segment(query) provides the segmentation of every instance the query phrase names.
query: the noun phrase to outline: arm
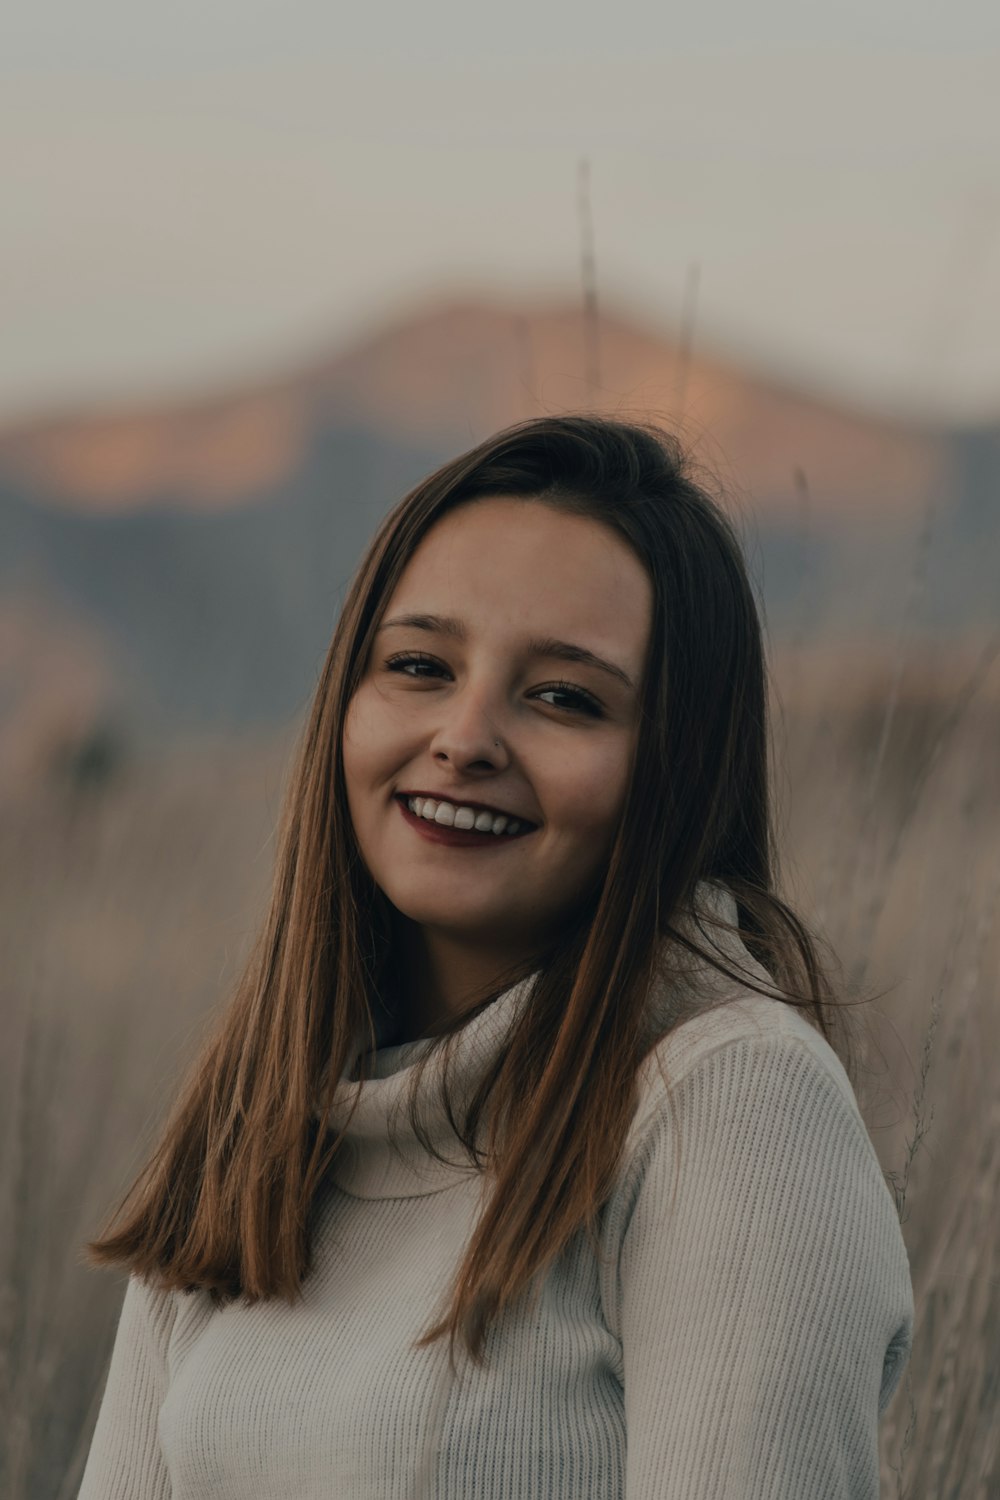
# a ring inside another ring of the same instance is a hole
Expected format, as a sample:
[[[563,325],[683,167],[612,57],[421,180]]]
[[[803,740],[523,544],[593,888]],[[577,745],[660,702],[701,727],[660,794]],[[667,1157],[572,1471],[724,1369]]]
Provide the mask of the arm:
[[[782,1034],[731,1040],[703,1057],[673,1089],[673,1115],[665,1103],[643,1146],[644,1170],[621,1254],[620,1276],[627,1456],[626,1500],[805,1500],[876,1500],[878,1493],[877,1421],[902,1372],[913,1316],[909,1268],[895,1210],[862,1120],[837,1081],[802,1040]]]
[[[152,1290],[132,1276],[127,1285],[106,1386],[78,1500],[170,1500],[171,1486],[160,1448],[157,1429],[158,1412],[167,1391],[166,1349],[176,1312],[176,1294]]]

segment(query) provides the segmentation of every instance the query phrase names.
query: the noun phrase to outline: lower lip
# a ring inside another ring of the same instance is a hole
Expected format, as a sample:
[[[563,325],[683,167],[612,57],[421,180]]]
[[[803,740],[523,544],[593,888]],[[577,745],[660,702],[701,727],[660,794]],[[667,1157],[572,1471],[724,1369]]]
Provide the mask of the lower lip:
[[[424,819],[410,810],[405,801],[397,798],[397,802],[406,821],[428,841],[453,847],[484,850],[514,844],[535,830],[526,829],[517,834],[509,835],[458,829]]]

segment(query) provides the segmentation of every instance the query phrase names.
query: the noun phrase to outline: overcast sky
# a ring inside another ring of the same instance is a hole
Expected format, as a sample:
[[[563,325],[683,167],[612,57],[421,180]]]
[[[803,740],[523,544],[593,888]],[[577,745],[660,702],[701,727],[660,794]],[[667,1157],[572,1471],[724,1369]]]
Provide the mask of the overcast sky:
[[[660,0],[591,7],[511,0],[490,9],[440,0],[347,8],[311,0],[180,0],[153,8],[128,0],[24,0],[0,37],[0,151],[4,222],[0,245],[0,416],[31,412],[54,402],[191,390],[284,367],[440,292],[579,292],[578,160],[590,159],[599,294],[668,328],[678,314],[689,266],[699,263],[698,337],[853,400],[956,417],[1000,416],[1000,6],[966,0],[945,4],[717,0],[672,10]]]

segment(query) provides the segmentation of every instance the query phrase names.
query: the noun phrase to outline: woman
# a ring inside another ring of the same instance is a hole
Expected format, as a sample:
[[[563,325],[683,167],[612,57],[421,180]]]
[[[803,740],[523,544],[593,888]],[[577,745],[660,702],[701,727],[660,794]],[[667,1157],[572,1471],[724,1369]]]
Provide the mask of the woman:
[[[765,680],[759,620],[734,532],[660,429],[578,415],[517,424],[437,470],[387,516],[358,570],[328,653],[290,786],[270,910],[251,962],[145,1169],[92,1256],[132,1272],[81,1496],[86,1500],[451,1497],[481,1500],[685,1500],[877,1496],[877,1425],[909,1354],[913,1309],[908,1263],[893,1204],[834,1043],[839,1012],[805,927],[773,891]]]

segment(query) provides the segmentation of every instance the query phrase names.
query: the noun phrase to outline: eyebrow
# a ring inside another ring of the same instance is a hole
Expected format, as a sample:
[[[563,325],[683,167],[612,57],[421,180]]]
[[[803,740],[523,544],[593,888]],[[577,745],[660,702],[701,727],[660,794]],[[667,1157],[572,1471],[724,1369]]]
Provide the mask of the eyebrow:
[[[529,652],[537,656],[554,658],[595,667],[613,676],[634,692],[634,686],[628,674],[620,667],[582,646],[550,637],[530,639],[527,644]],[[462,622],[454,618],[422,613],[414,613],[395,617],[382,623],[379,631],[396,627],[407,627],[447,635],[460,640],[466,639],[466,631]]]

